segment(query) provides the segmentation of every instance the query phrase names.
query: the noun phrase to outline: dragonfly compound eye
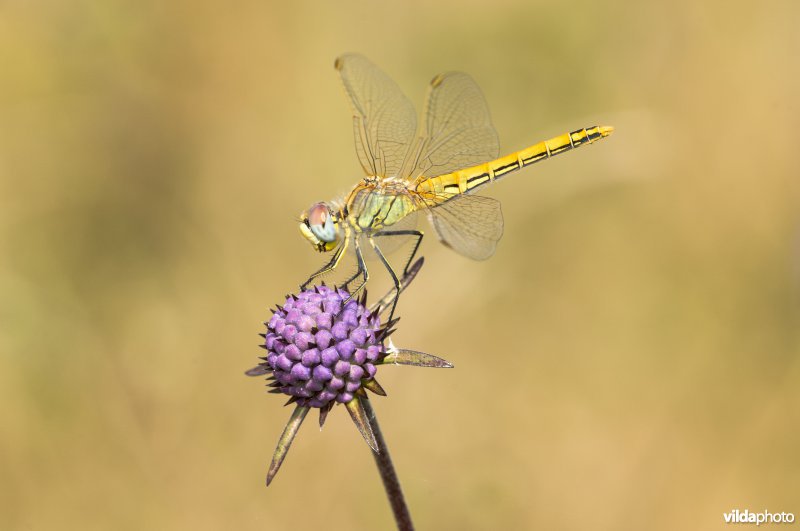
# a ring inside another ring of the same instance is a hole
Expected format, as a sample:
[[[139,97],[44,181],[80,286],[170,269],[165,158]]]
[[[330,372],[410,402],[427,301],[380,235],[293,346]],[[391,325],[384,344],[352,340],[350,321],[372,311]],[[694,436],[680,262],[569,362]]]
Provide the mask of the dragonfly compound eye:
[[[317,203],[310,208],[304,218],[305,223],[301,226],[301,230],[308,239],[322,251],[331,250],[338,241],[339,237],[337,222],[329,207],[326,203]]]

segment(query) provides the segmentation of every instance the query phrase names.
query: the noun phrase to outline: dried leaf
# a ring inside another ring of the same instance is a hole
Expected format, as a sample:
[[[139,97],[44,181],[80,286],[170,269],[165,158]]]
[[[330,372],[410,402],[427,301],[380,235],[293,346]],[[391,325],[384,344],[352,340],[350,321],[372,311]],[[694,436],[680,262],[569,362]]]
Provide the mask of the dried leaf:
[[[322,429],[328,414],[332,408],[334,404],[335,403],[331,402],[327,406],[320,408],[319,417],[319,421],[320,429]]]
[[[382,364],[412,365],[415,366],[441,368],[451,368],[454,366],[448,361],[433,355],[422,352],[405,349],[392,349],[383,359]]]
[[[248,376],[260,376],[266,374],[272,370],[268,367],[263,365],[259,365],[252,368],[243,373]]]
[[[280,438],[272,459],[266,478],[266,485],[269,486],[272,480],[277,473],[283,462],[289,449],[291,444],[297,433],[310,408],[306,406],[297,406],[295,409]]]
[[[383,396],[387,396],[385,391],[379,383],[374,378],[369,380],[362,380],[362,386],[366,389],[378,395]]]
[[[372,431],[368,418],[361,401],[366,399],[365,397],[355,396],[351,401],[345,404],[347,409],[350,414],[353,421],[367,443],[374,452],[378,452],[377,442]]]

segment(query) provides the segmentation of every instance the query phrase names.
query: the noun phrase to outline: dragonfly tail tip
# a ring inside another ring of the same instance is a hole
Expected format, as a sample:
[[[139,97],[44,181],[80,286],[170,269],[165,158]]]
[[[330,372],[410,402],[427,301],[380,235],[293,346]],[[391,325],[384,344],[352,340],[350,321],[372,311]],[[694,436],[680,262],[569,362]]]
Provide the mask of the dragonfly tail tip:
[[[602,137],[606,137],[610,135],[614,132],[614,127],[612,126],[602,126],[599,128],[601,133]]]

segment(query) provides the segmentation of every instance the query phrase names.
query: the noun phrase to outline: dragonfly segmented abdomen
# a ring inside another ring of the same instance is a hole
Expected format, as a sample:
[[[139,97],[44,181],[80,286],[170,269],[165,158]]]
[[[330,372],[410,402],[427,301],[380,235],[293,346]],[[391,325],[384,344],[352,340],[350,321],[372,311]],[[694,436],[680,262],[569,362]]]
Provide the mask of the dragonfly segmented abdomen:
[[[593,126],[557,136],[506,156],[475,166],[456,171],[448,174],[424,179],[416,185],[416,191],[427,199],[432,199],[436,202],[445,201],[455,196],[471,192],[480,187],[490,183],[512,172],[561,153],[610,135],[614,128]]]

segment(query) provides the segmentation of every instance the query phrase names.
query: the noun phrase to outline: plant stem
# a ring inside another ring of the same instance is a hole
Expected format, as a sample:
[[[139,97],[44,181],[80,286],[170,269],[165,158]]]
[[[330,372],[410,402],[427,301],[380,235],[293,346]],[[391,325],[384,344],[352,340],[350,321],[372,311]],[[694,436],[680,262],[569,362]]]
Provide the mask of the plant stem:
[[[377,443],[378,452],[373,452],[373,456],[382,479],[387,496],[399,531],[413,531],[414,527],[403,495],[402,490],[385,441],[376,418],[375,412],[371,405],[369,398],[361,400]]]

